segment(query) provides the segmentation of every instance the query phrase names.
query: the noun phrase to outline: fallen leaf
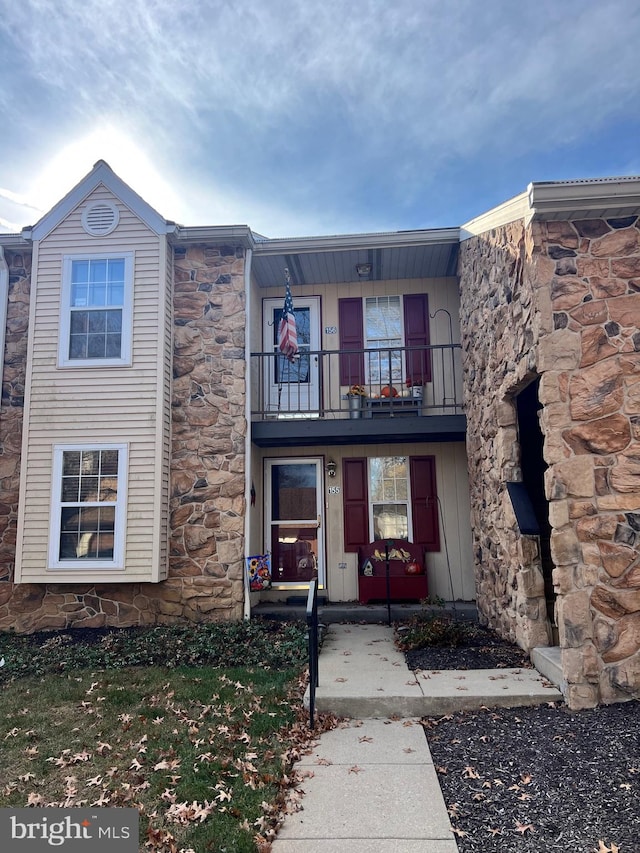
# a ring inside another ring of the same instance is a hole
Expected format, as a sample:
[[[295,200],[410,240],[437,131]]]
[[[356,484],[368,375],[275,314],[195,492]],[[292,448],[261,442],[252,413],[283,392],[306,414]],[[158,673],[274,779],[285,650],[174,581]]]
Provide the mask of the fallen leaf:
[[[516,830],[524,835],[528,831],[533,832],[535,831],[534,827],[531,823],[525,824],[521,823],[520,821],[516,821]]]
[[[28,805],[32,805],[36,806],[41,804],[44,802],[44,798],[40,793],[30,792],[27,801]]]
[[[364,771],[364,770],[357,765],[355,765],[350,768],[348,772],[351,773],[357,774]]]
[[[469,835],[469,833],[458,828],[454,827],[453,826],[451,831],[455,834],[460,837],[465,837]]]

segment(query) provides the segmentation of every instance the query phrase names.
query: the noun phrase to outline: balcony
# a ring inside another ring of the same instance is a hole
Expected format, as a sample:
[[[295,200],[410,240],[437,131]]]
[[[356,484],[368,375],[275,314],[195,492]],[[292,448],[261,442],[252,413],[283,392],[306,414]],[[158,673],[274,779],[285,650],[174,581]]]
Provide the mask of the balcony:
[[[252,439],[259,446],[366,443],[412,441],[447,441],[464,439],[466,423],[462,405],[461,347],[454,345],[337,351],[302,349],[291,362],[278,352],[252,353],[250,366]]]

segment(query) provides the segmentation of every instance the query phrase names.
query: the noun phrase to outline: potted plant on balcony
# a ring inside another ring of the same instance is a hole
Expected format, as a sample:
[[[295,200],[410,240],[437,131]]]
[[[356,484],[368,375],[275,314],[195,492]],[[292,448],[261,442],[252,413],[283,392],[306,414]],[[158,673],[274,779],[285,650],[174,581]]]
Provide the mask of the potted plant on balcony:
[[[417,399],[421,399],[423,395],[423,388],[421,380],[420,380],[415,383],[410,376],[406,381],[406,386],[408,390],[410,396]]]
[[[361,417],[362,402],[363,398],[367,396],[365,387],[363,385],[355,384],[350,386],[347,394],[349,409],[349,415],[350,419],[357,419]]]

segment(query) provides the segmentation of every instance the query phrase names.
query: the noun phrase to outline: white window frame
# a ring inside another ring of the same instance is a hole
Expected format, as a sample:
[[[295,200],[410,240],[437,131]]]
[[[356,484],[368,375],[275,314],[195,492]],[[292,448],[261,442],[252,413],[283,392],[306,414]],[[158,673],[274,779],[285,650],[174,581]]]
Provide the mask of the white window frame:
[[[62,368],[132,366],[133,284],[134,252],[104,252],[100,253],[63,255],[61,303],[58,356],[58,366]],[[77,359],[69,357],[72,279],[72,266],[74,261],[94,261],[123,259],[125,268],[124,296],[122,310],[121,351],[119,358],[97,358]]]
[[[366,351],[373,353],[377,348],[386,353],[395,349],[394,345],[390,344],[381,348],[372,345],[372,341],[367,334],[367,300],[375,299],[379,303],[380,299],[398,299],[400,318],[400,341],[398,345],[401,350],[406,344],[404,324],[404,296],[400,294],[381,294],[377,296],[363,296],[363,343]],[[365,384],[382,387],[388,384],[401,386],[397,389],[400,393],[405,383],[406,366],[403,352],[400,357],[401,365],[401,376],[397,378],[382,379],[373,379],[371,375],[371,360],[376,357],[372,355],[365,355]]]
[[[53,462],[48,564],[48,570],[70,570],[79,571],[102,570],[124,570],[125,554],[128,471],[128,444],[95,444],[85,444],[57,445],[53,447]],[[63,503],[61,499],[63,460],[64,453],[70,451],[96,451],[99,450],[118,450],[118,489],[115,504],[114,548],[113,559],[60,559],[59,555],[61,526]]]
[[[372,464],[375,459],[395,458],[390,455],[384,456],[368,457],[367,472],[368,509],[369,521],[370,540],[373,541],[375,534],[374,514],[373,511],[374,504],[406,505],[407,513],[407,542],[413,542],[412,494],[411,471],[410,460],[410,456],[400,454],[401,458],[405,459],[406,468],[407,496],[407,500],[382,500],[374,499],[373,495],[372,480]]]

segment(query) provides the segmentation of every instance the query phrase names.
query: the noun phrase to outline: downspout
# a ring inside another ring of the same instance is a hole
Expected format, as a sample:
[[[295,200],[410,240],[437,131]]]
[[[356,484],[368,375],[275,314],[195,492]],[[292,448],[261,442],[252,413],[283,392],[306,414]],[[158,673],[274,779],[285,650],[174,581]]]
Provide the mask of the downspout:
[[[250,502],[251,478],[251,381],[250,371],[251,333],[250,288],[252,249],[246,248],[244,275],[245,309],[245,415],[247,426],[245,433],[245,499],[244,534],[245,552],[250,536]],[[244,620],[249,620],[251,616],[250,592],[248,584],[248,577],[245,564],[246,552],[243,557]]]

